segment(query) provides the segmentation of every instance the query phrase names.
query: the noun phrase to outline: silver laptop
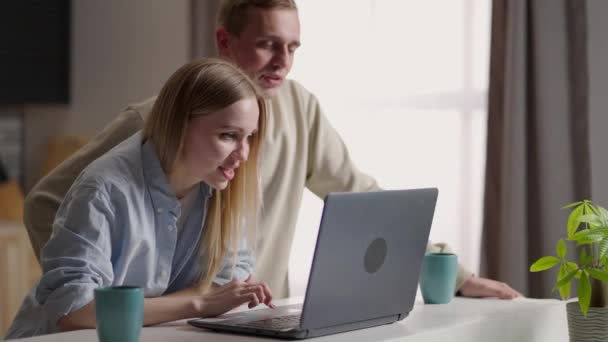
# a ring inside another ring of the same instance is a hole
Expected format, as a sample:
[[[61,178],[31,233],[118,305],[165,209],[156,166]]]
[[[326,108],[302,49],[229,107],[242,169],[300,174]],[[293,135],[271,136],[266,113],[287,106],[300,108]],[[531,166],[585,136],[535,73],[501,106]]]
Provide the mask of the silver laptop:
[[[392,323],[404,319],[413,308],[422,261],[427,244],[438,192],[437,188],[372,192],[362,193],[331,193],[325,198],[324,205],[311,271],[303,304],[282,306],[272,309],[268,308],[235,313],[214,318],[190,320],[188,323],[194,326],[219,331],[250,334],[292,339],[301,339],[320,336]]]

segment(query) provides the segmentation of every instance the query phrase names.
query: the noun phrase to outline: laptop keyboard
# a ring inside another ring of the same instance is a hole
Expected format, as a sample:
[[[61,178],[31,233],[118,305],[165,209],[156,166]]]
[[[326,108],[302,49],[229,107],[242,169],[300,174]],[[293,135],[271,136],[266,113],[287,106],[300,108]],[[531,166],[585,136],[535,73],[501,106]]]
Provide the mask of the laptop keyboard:
[[[243,326],[254,328],[272,330],[285,330],[298,327],[300,322],[300,314],[296,314],[292,315],[289,315],[267,319],[259,320],[241,324]]]

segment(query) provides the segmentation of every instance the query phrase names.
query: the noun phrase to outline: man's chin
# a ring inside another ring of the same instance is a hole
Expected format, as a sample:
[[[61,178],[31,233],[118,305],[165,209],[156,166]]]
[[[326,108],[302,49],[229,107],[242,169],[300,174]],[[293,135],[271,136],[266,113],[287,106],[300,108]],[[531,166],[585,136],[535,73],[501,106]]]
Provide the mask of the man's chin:
[[[279,90],[283,85],[285,80],[276,81],[270,82],[268,82],[262,78],[263,79],[259,79],[258,84],[260,89],[261,89],[265,96],[272,97],[277,95],[279,91]]]
[[[278,87],[261,87],[263,94],[268,97],[273,97],[277,95],[279,90],[280,86],[276,86]]]

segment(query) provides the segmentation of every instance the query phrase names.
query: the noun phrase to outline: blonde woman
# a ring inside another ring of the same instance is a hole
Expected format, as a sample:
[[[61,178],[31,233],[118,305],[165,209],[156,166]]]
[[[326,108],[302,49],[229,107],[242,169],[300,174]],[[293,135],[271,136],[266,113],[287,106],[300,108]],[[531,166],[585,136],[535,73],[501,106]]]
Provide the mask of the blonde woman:
[[[258,170],[261,137],[264,133],[266,112],[264,102],[254,83],[241,71],[223,60],[205,59],[184,65],[173,74],[161,90],[143,131],[137,133],[89,165],[71,187],[56,216],[51,238],[42,251],[43,277],[24,302],[6,338],[31,336],[95,326],[94,305],[94,289],[101,286],[126,285],[142,287],[146,298],[144,304],[144,324],[147,325],[187,318],[216,316],[247,302],[250,307],[263,303],[272,307],[270,290],[265,284],[251,282],[253,244],[261,197]]]

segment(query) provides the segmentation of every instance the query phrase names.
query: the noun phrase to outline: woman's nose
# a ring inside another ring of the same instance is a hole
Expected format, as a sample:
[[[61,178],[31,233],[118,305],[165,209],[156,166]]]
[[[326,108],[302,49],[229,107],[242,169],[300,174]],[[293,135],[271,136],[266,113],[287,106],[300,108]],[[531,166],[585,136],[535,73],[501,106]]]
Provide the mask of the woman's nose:
[[[241,161],[246,161],[248,157],[249,151],[249,144],[246,139],[245,141],[244,141],[240,143],[239,144],[237,148],[234,152],[234,155]]]

